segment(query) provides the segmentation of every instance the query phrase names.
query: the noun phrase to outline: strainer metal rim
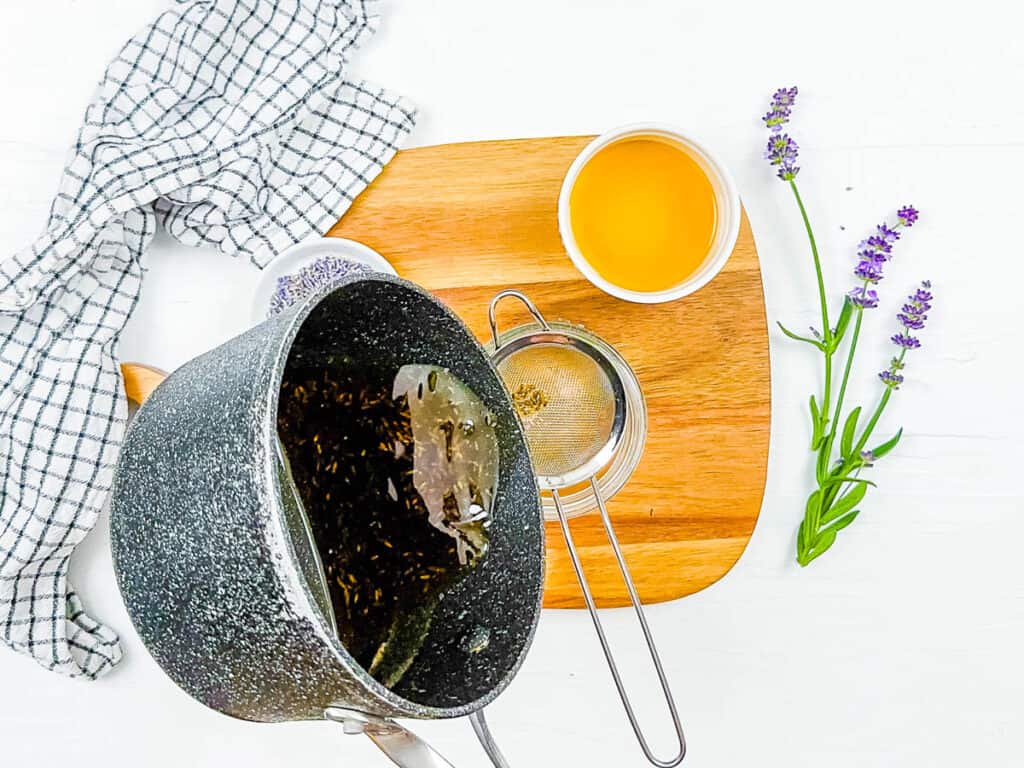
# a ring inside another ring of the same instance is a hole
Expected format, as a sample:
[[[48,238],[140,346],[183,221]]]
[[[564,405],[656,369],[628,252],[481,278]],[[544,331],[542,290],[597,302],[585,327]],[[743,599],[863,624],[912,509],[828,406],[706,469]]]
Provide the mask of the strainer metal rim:
[[[627,400],[624,385],[619,371],[611,357],[591,340],[589,333],[569,324],[549,321],[547,329],[521,333],[532,326],[522,326],[513,329],[497,341],[496,349],[492,352],[492,362],[496,369],[513,355],[526,349],[544,346],[572,349],[585,355],[595,362],[607,379],[612,391],[614,414],[608,438],[598,451],[589,459],[570,471],[555,475],[545,475],[536,470],[538,485],[542,490],[557,490],[573,486],[588,480],[611,462],[624,434],[627,411]]]

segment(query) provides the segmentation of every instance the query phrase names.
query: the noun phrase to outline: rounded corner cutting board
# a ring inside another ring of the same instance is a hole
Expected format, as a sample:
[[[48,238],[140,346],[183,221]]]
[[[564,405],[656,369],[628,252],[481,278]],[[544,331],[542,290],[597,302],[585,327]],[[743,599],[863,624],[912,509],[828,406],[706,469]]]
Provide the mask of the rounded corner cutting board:
[[[581,136],[439,145],[401,151],[328,234],[355,239],[379,251],[404,277],[436,293],[485,342],[488,338],[487,306],[498,290],[512,287],[524,290],[546,317],[581,324],[616,346],[638,374],[650,413],[645,455],[625,488],[607,506],[643,602],[669,601],[695,592],[723,577],[742,554],[758,518],[765,484],[770,410],[768,341],[759,264],[750,228],[744,215],[737,245],[724,270],[707,286],[689,297],[666,304],[642,305],[617,300],[596,289],[577,272],[560,243],[556,211],[561,181],[573,159],[592,137]],[[596,511],[572,520],[571,527],[598,605],[628,605],[628,596]],[[585,606],[557,524],[548,523],[545,607]],[[499,326],[509,328],[531,320],[515,301],[499,307]]]

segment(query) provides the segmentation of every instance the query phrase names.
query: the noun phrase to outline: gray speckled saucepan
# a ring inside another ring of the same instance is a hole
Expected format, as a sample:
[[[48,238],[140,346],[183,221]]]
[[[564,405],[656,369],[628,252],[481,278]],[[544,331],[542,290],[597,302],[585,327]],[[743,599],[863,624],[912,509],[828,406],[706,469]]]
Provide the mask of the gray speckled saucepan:
[[[348,276],[289,310],[187,364],[169,376],[139,411],[125,440],[116,477],[111,512],[112,546],[117,578],[133,624],[155,660],[182,689],[211,708],[245,720],[270,721],[331,718],[343,721],[348,732],[366,732],[401,766],[449,765],[389,718],[451,718],[478,712],[506,687],[523,661],[539,617],[543,579],[543,513],[525,439],[508,395],[482,348],[460,320],[434,297],[402,279],[376,274]],[[446,366],[481,398],[496,417],[500,470],[488,555],[468,576],[442,596],[426,640],[406,675],[390,690],[360,667],[338,640],[324,598],[319,560],[278,456],[276,419],[280,381],[290,355],[340,354],[390,367],[415,362]],[[487,630],[491,639],[484,651],[467,650],[466,636]]]

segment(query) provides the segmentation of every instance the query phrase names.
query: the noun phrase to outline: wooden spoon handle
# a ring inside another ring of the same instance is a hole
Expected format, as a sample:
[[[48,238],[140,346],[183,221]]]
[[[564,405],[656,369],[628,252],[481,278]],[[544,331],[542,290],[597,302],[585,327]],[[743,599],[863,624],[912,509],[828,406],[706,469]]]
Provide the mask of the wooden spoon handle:
[[[157,387],[166,379],[167,374],[159,369],[138,363],[123,363],[121,368],[126,395],[129,400],[139,405],[143,404]]]

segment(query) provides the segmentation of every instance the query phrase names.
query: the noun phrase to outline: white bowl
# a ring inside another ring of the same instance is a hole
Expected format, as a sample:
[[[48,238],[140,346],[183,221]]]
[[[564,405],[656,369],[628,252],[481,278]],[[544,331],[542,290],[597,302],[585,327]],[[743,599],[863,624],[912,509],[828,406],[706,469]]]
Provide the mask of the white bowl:
[[[365,265],[374,271],[394,275],[398,275],[393,266],[377,252],[364,244],[348,239],[332,237],[325,237],[307,240],[292,246],[273,259],[263,271],[254,296],[251,312],[253,322],[257,324],[267,319],[271,301],[277,288],[278,278],[295,274],[321,256],[332,255],[344,260]]]
[[[559,230],[564,247],[576,267],[591,283],[612,296],[637,303],[659,303],[674,300],[691,294],[711,281],[725,265],[737,241],[741,216],[741,205],[737,189],[728,171],[704,146],[671,126],[654,123],[637,123],[615,128],[599,136],[586,146],[570,167],[562,184],[558,206]],[[599,151],[613,142],[632,137],[655,137],[676,145],[688,154],[703,170],[711,182],[716,199],[717,217],[715,237],[707,255],[699,268],[682,282],[667,289],[649,292],[633,291],[614,284],[603,278],[585,258],[579,249],[571,226],[570,207],[570,194],[583,167]]]

